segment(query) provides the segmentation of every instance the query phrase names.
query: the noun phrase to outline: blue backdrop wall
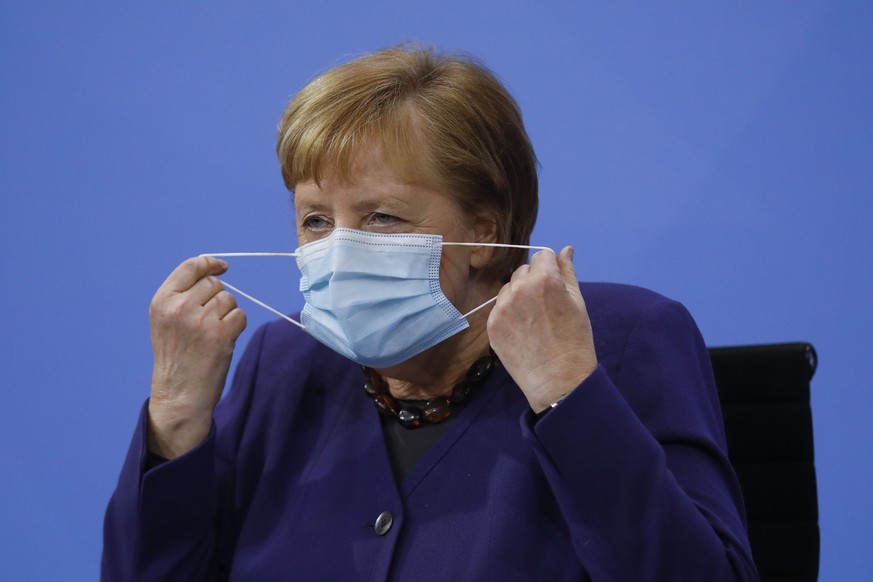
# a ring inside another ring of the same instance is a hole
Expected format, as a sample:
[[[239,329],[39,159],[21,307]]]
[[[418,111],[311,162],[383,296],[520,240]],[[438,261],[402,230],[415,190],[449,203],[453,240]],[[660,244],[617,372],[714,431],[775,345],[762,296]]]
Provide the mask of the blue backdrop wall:
[[[873,210],[873,4],[866,1],[661,2],[653,3],[470,0],[339,2],[251,1],[118,3],[7,0],[0,5],[0,236],[2,252],[0,383],[0,580],[94,580],[98,571],[102,515],[151,377],[147,302],[168,271],[188,255],[226,250],[281,250],[295,247],[289,198],[280,181],[273,143],[277,120],[288,98],[314,75],[350,57],[407,39],[474,53],[495,70],[518,97],[542,164],[542,208],[534,244],[576,247],[576,267],[584,279],[622,281],[650,287],[685,302],[711,345],[804,340],[814,342],[822,361],[812,391],[821,511],[823,580],[871,580],[873,400],[869,332],[873,326],[870,217]],[[277,259],[233,264],[230,280],[290,311],[300,306],[294,264]],[[250,334],[269,314],[250,307]]]

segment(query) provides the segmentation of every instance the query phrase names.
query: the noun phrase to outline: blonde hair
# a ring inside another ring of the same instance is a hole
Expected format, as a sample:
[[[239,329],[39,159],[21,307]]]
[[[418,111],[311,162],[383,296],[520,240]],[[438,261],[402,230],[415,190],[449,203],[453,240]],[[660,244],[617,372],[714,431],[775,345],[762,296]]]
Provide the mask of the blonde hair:
[[[285,184],[292,192],[298,183],[311,180],[319,182],[327,173],[353,183],[353,165],[361,149],[376,140],[382,148],[382,157],[403,180],[423,180],[443,187],[464,211],[489,213],[496,222],[498,242],[527,245],[536,219],[538,203],[537,162],[516,101],[485,66],[469,57],[440,54],[430,49],[404,45],[366,55],[334,68],[312,81],[293,98],[282,116],[276,145]],[[506,281],[513,270],[526,261],[526,250],[499,249],[487,269],[487,275]]]

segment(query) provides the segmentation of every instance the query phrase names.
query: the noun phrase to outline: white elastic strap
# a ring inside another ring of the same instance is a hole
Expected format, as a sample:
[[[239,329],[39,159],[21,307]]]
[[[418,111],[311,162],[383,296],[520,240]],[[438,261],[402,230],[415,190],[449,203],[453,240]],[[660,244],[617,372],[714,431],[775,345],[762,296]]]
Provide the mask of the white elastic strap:
[[[242,296],[293,324],[305,330],[305,326],[301,323],[295,320],[248,294],[242,291],[226,281],[221,280],[222,284],[236,293]],[[214,254],[209,256],[215,256]]]
[[[549,247],[541,246],[520,245],[500,243],[482,243],[460,242],[443,242],[442,246],[482,246],[506,248],[516,248],[527,249],[544,250],[551,251],[554,255],[554,250]],[[497,300],[497,295],[487,301],[464,314],[462,317],[466,319],[467,317],[489,305]]]
[[[296,257],[298,253],[290,252],[235,252],[231,253],[203,253],[198,256],[205,257],[252,257],[256,256],[271,257]]]
[[[442,246],[481,246],[505,248],[533,249],[538,250],[548,250],[554,252],[554,250],[549,247],[510,244],[498,243],[484,243],[462,242],[442,242]]]
[[[470,315],[482,309],[497,300],[497,295],[484,303],[466,313],[462,317],[466,319]]]
[[[221,280],[222,284],[236,293],[302,329],[305,329],[304,325],[252,296],[239,289],[226,281]],[[298,253],[278,252],[235,252],[231,253],[203,253],[198,256],[205,257],[254,257],[258,256],[265,257],[296,257]]]

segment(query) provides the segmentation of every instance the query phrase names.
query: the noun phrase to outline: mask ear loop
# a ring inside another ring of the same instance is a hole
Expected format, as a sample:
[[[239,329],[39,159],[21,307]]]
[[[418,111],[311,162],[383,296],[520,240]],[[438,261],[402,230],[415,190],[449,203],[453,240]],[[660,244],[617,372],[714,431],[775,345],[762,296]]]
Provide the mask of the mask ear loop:
[[[522,245],[501,243],[485,243],[463,242],[442,242],[442,246],[483,246],[503,248],[509,248],[532,249],[544,251],[549,251],[555,254],[555,251],[549,247],[541,246]],[[497,300],[497,296],[495,296],[475,308],[462,315],[463,319],[493,303]]]
[[[499,243],[486,243],[464,242],[442,242],[441,245],[446,246],[482,246],[504,248],[532,249],[539,250],[547,250],[554,253],[554,250],[549,247],[541,246],[522,245]]]
[[[478,311],[493,303],[497,300],[498,296],[493,297],[477,307],[474,308],[461,316],[464,320],[469,316]]]
[[[233,252],[231,253],[203,253],[197,256],[204,257],[298,257],[297,253],[293,252]]]
[[[222,284],[236,293],[278,316],[302,329],[306,329],[304,325],[243,291],[224,280],[221,280]],[[256,252],[238,252],[236,253],[205,253],[198,256],[213,257],[253,257],[257,256],[262,257],[296,257],[298,253],[278,253]]]

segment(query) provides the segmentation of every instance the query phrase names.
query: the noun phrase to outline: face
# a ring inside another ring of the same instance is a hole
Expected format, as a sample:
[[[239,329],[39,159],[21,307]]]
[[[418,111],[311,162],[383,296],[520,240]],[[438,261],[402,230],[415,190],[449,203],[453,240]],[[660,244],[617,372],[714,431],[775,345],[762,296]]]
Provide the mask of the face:
[[[486,242],[490,228],[480,217],[465,214],[448,194],[437,187],[402,181],[375,151],[368,156],[362,157],[353,169],[354,180],[350,183],[329,177],[321,180],[321,187],[311,180],[296,184],[294,197],[298,241],[301,245],[326,237],[336,228],[348,228],[378,233],[417,233],[443,236],[444,241],[459,242]],[[448,299],[462,312],[477,305],[468,305],[479,297],[472,287],[477,271],[491,254],[487,247],[443,247],[440,278],[441,286]]]

